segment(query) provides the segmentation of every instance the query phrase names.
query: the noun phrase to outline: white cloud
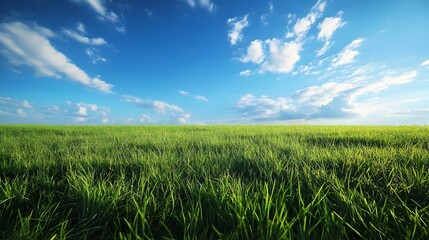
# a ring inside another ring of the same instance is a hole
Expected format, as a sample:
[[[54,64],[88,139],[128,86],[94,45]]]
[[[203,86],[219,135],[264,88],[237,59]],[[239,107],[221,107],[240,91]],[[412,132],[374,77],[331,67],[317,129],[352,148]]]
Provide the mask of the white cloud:
[[[67,35],[69,37],[81,43],[92,45],[106,45],[107,43],[104,39],[99,37],[97,38],[89,38],[77,32],[67,29],[63,29],[63,33]]]
[[[139,122],[142,123],[152,124],[157,122],[157,121],[148,115],[144,114],[139,118]]]
[[[318,27],[320,30],[318,36],[318,40],[325,41],[324,45],[321,49],[317,51],[317,56],[320,56],[324,54],[330,48],[332,44],[331,45],[330,41],[335,31],[346,24],[341,20],[341,13],[340,16],[336,17],[331,17],[325,18],[323,22],[319,23]]]
[[[189,114],[185,114],[187,113],[181,115],[181,116],[176,119],[179,123],[183,124],[187,124],[188,123],[188,119],[189,119],[191,115]]]
[[[126,31],[126,27],[122,25],[123,26],[119,26],[115,27],[116,30],[121,33],[125,33]]]
[[[250,76],[252,73],[252,71],[248,69],[243,71],[242,71],[239,73],[241,77],[242,76]]]
[[[424,61],[419,65],[422,66],[429,66],[429,59]]]
[[[327,19],[326,17],[322,23],[319,23],[318,27],[320,30],[319,34],[318,35],[318,40],[329,41],[332,37],[332,36],[337,29],[345,25],[346,24],[342,21],[341,17],[328,17]]]
[[[320,49],[318,50],[316,56],[320,56],[324,54],[331,47],[331,45],[329,41],[327,41],[323,44],[325,45]]]
[[[179,93],[182,95],[189,95],[189,92],[183,90],[179,90]]]
[[[254,120],[258,121],[275,119],[279,118],[282,111],[292,110],[294,108],[290,104],[290,100],[286,98],[282,98],[272,99],[266,96],[255,97],[254,95],[250,94],[244,94],[239,100],[236,104],[236,109],[241,113],[241,117],[245,119]]]
[[[75,122],[80,123],[85,122],[88,120],[86,118],[82,117],[75,117],[73,118]]]
[[[5,123],[28,123],[59,124],[78,122],[101,123],[105,123],[109,122],[108,113],[110,112],[110,108],[93,104],[81,102],[77,103],[67,102],[63,105],[40,105],[36,103],[31,103],[26,100],[19,100],[10,98],[0,97],[0,111],[5,116],[0,122]]]
[[[226,23],[232,27],[230,31],[228,33],[228,38],[230,39],[230,43],[233,45],[235,45],[240,41],[242,40],[243,36],[242,32],[244,28],[248,27],[249,25],[248,18],[249,14],[245,14],[240,20],[236,17],[232,18],[229,18]]]
[[[338,66],[351,63],[354,61],[355,57],[359,55],[359,51],[356,50],[362,43],[364,40],[363,38],[359,38],[354,40],[341,51],[337,56],[333,58],[332,62],[332,66]]]
[[[78,31],[82,33],[83,34],[87,33],[86,32],[86,29],[84,24],[80,22],[78,22],[76,27]]]
[[[417,76],[417,72],[415,71],[410,71],[398,76],[394,77],[387,76],[378,81],[368,84],[356,90],[350,97],[350,101],[354,101],[356,97],[366,94],[375,94],[392,86],[405,84],[410,82]]]
[[[205,96],[199,95],[195,95],[195,97],[194,98],[201,101],[206,102],[208,102],[208,100]]]
[[[214,3],[210,0],[187,0],[188,5],[194,8],[197,6],[197,2],[199,6],[206,9],[210,12],[212,12],[214,11],[216,7]]]
[[[264,41],[269,46],[269,52],[270,54],[262,64],[261,69],[263,72],[267,71],[275,73],[287,73],[292,71],[295,65],[300,59],[299,51],[301,50],[301,45],[296,42],[289,42],[283,43],[280,39],[273,38],[273,39]]]
[[[308,31],[310,29],[317,19],[321,17],[325,9],[326,5],[326,0],[319,0],[312,8],[310,12],[304,17],[300,19],[298,19],[293,27],[293,32],[296,37],[297,37],[297,41],[299,41],[303,39]]]
[[[407,84],[413,80],[417,75],[416,71],[411,71],[393,77],[387,76],[375,81],[358,81],[348,80],[344,82],[337,82],[331,81],[318,86],[310,86],[297,91],[289,97],[285,97],[271,98],[267,96],[256,97],[251,94],[245,94],[235,104],[236,109],[243,120],[256,121],[273,121],[299,119],[303,120],[325,118],[337,118],[342,119],[352,117],[363,117],[370,112],[375,112],[381,115],[384,110],[384,114],[389,113],[389,109],[385,109],[377,105],[366,100],[362,103],[357,97],[370,94],[375,95],[395,85]],[[413,114],[425,114],[427,111],[413,111]]]
[[[23,109],[19,108],[18,110],[17,108],[17,114],[21,116],[26,116],[27,114]]]
[[[100,20],[112,22],[118,22],[119,20],[118,16],[113,11],[109,11],[106,6],[106,1],[102,0],[71,0],[74,2],[85,4],[95,11],[99,15],[98,17]]]
[[[127,102],[132,103],[142,108],[147,109],[156,113],[161,114],[165,114],[171,112],[184,113],[184,110],[177,106],[165,102],[153,100],[145,99],[141,99],[141,98],[128,95],[123,95],[123,99]]]
[[[255,40],[251,42],[247,49],[247,54],[240,59],[240,61],[245,63],[250,62],[257,64],[259,64],[263,62],[265,57],[264,50],[264,42],[263,42],[260,40]]]
[[[32,28],[21,22],[0,23],[0,42],[5,47],[3,52],[13,65],[26,65],[34,68],[38,75],[43,76],[52,77],[60,79],[64,75],[69,79],[80,83],[84,85],[106,93],[111,93],[112,84],[109,84],[97,77],[92,79],[82,70],[74,64],[67,57],[52,46],[49,40],[46,36],[46,32],[51,32],[50,30],[39,26],[36,28]]]
[[[188,92],[183,90],[179,90],[179,94],[186,96],[188,96],[197,100],[205,102],[208,102],[208,100],[205,96],[201,95],[192,95]]]
[[[34,108],[32,106],[27,100],[23,100],[22,105],[24,108]]]
[[[85,51],[85,52],[89,57],[91,59],[91,63],[95,64],[99,62],[107,62],[107,59],[98,55],[95,51],[95,49],[89,48],[88,47]]]

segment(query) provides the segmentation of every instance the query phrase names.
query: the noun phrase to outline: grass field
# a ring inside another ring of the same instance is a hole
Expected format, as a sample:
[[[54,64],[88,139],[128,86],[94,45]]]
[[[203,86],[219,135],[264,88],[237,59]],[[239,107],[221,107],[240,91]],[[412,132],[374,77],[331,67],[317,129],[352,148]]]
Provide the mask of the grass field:
[[[0,126],[0,239],[241,239],[429,239],[429,127],[272,126],[97,127],[45,126]]]

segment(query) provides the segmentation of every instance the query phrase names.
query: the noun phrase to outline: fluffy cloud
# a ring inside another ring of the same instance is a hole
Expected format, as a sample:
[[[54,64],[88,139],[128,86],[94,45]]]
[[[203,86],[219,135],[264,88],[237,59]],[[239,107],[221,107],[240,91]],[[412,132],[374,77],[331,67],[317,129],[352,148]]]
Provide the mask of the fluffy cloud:
[[[51,30],[36,25],[29,26],[21,22],[0,23],[0,43],[5,46],[3,52],[12,65],[26,65],[34,68],[38,75],[43,76],[52,77],[60,79],[64,76],[71,80],[106,93],[112,93],[111,88],[114,86],[105,82],[98,77],[94,78],[90,78],[84,71],[74,64],[67,57],[52,46],[48,38],[53,35]]]
[[[230,18],[227,20],[227,24],[231,26],[231,30],[228,33],[228,38],[230,39],[230,43],[233,45],[235,45],[240,41],[242,40],[243,36],[242,32],[244,28],[248,27],[249,26],[248,17],[249,14],[245,14],[240,20],[236,17],[232,18]]]
[[[80,33],[68,29],[64,29],[63,32],[65,35],[81,43],[92,45],[106,45],[107,43],[104,39],[99,37],[97,38],[89,38],[85,36]]]
[[[187,0],[188,5],[194,8],[198,5],[197,4],[201,7],[206,9],[210,12],[212,12],[214,11],[216,6],[215,5],[212,1],[208,0]]]
[[[245,63],[250,62],[257,64],[259,64],[263,62],[265,57],[264,50],[263,48],[265,43],[260,40],[255,40],[251,42],[247,49],[247,54],[240,59],[240,61]]]
[[[259,72],[288,73],[292,71],[295,65],[300,59],[299,53],[301,49],[301,44],[297,42],[293,41],[289,42],[284,42],[276,38],[272,38],[274,39],[269,39],[264,42],[260,40],[256,40],[252,41],[247,50],[247,54],[241,57],[240,61],[245,63],[249,62],[260,65]],[[249,73],[251,72],[243,72],[243,74]],[[268,51],[264,52],[267,47]]]
[[[363,38],[359,38],[354,40],[348,45],[338,54],[333,58],[332,62],[332,66],[338,66],[348,64],[353,62],[355,58],[355,57],[359,55],[359,51],[356,50],[362,43],[364,40]]]
[[[326,17],[322,23],[319,23],[318,27],[320,30],[320,31],[318,35],[318,40],[320,40],[329,41],[336,30],[341,27],[344,26],[345,23],[342,21],[341,17],[328,17],[327,19]]]
[[[94,11],[98,14],[98,17],[100,20],[112,22],[118,22],[119,20],[118,16],[113,11],[109,11],[106,6],[106,2],[103,0],[70,0],[77,3],[84,4],[88,6]]]
[[[273,38],[273,39],[265,41],[269,48],[269,55],[263,63],[262,62],[261,69],[263,72],[267,71],[275,73],[287,73],[292,71],[295,65],[300,59],[299,53],[301,49],[301,45],[295,41],[283,43],[280,39]]]

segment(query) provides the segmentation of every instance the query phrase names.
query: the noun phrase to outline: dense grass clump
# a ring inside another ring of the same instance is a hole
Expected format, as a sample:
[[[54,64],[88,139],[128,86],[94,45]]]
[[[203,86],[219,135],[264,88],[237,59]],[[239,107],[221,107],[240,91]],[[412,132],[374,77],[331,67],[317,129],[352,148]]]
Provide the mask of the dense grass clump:
[[[0,126],[0,239],[360,239],[429,239],[429,127],[278,126],[195,126],[173,127],[104,127]]]

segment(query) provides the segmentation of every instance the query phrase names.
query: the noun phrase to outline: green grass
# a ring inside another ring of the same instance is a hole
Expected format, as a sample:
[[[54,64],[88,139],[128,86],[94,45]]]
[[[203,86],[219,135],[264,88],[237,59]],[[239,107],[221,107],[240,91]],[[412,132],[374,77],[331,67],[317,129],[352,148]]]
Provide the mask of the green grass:
[[[174,127],[91,127],[37,126],[0,126],[0,239],[277,239],[429,239],[429,127],[272,126],[196,126]]]

